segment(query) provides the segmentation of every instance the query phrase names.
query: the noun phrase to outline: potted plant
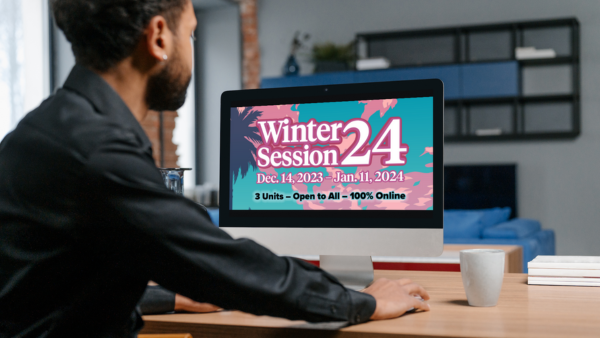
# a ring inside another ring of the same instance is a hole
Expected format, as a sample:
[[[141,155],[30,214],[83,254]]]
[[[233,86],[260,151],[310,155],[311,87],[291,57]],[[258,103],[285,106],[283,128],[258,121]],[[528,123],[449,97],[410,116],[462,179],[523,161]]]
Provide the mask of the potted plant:
[[[339,45],[329,42],[313,45],[312,52],[312,60],[315,64],[315,73],[342,71],[353,69],[356,58],[355,47],[355,42],[353,41],[344,45]]]

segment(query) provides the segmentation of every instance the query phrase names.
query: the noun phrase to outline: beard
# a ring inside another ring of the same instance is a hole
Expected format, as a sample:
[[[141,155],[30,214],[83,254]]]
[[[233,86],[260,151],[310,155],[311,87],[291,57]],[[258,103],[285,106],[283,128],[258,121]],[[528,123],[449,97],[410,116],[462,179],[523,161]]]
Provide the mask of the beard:
[[[148,81],[145,100],[151,110],[160,111],[174,111],[180,108],[185,103],[187,89],[191,79],[191,74],[186,77],[182,65],[177,52],[175,51],[172,57],[163,68],[160,72],[150,77]]]

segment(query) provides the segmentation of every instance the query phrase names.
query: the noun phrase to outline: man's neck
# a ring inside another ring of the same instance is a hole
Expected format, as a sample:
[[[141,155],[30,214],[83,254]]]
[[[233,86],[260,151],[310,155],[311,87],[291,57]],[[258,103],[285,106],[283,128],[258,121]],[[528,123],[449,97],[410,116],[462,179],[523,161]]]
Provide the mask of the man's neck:
[[[145,99],[148,78],[147,74],[144,74],[134,67],[130,58],[122,61],[118,64],[105,72],[97,72],[97,74],[105,80],[119,95],[128,107],[136,119],[140,122],[145,118],[149,110],[148,106]]]

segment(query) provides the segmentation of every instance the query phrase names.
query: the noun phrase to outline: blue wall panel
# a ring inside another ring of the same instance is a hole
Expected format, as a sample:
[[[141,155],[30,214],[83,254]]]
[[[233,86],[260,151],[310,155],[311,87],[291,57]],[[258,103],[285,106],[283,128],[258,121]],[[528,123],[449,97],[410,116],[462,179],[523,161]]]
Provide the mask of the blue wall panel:
[[[496,97],[519,96],[519,79],[518,75],[519,67],[516,61],[509,62],[484,63],[476,64],[468,64],[462,65],[462,97],[466,99],[471,98]]]
[[[389,81],[414,80],[425,79],[432,79],[436,78],[442,80],[444,84],[445,99],[449,100],[460,98],[460,65],[448,65],[446,66],[414,67],[410,68],[401,68],[372,71],[361,71],[355,72],[355,82],[358,83],[370,82]]]

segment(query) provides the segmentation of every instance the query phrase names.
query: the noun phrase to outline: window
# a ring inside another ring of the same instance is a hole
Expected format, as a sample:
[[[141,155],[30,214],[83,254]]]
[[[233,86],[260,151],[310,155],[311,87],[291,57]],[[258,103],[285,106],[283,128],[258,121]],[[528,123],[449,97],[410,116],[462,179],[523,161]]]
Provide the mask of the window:
[[[46,0],[23,0],[19,1],[0,1],[0,140],[13,129],[25,114],[39,105],[49,94],[50,89],[49,68],[50,64],[49,60],[48,9],[48,4]]]

